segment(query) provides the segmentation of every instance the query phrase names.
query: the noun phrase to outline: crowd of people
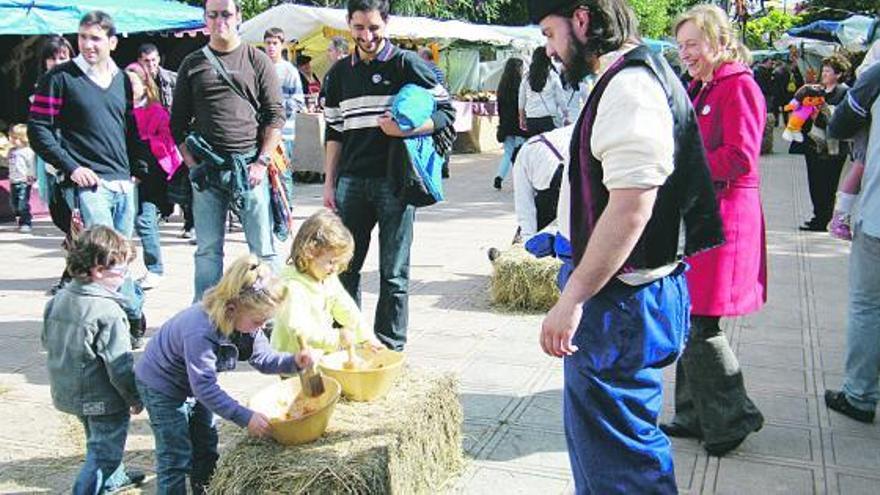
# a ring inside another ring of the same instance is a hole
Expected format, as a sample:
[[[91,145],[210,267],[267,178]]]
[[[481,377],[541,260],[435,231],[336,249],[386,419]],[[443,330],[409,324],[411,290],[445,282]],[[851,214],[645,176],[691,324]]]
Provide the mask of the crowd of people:
[[[136,61],[120,69],[111,57],[118,40],[112,17],[96,10],[79,20],[77,52],[61,37],[48,37],[42,57],[44,71],[35,88],[28,123],[12,127],[10,161],[20,230],[27,233],[32,220],[26,205],[32,185],[45,175],[53,217],[68,235],[65,274],[45,312],[43,335],[55,407],[78,417],[86,430],[87,456],[74,488],[75,493],[109,492],[143,481],[143,473],[127,470],[121,462],[130,414],[146,409],[155,438],[159,493],[185,493],[187,482],[195,493],[204,493],[218,456],[214,413],[262,437],[269,433],[268,418],[239,404],[220,388],[215,377],[245,359],[262,372],[290,375],[341,346],[364,345],[402,350],[406,342],[409,260],[415,207],[402,199],[386,175],[391,139],[447,132],[455,116],[438,68],[421,55],[395,47],[384,34],[390,8],[385,0],[352,0],[347,9],[355,50],[351,54],[344,38],[333,38],[328,53],[334,64],[323,80],[311,71],[308,57],[296,56],[296,68],[282,56],[288,39],[280,28],[265,31],[263,52],[240,39],[241,5],[237,0],[207,0],[203,9],[209,42],[183,60],[176,74],[161,67],[159,50],[149,43],[140,47]],[[297,112],[322,109],[327,122],[326,209],[301,224],[289,256],[279,257],[273,236],[278,233],[275,172],[280,174],[286,209],[293,199],[289,163],[294,156]],[[174,204],[181,206],[186,222],[181,236],[195,240],[193,305],[161,325],[135,366],[132,351],[142,346],[146,324],[142,309],[146,290],[159,288],[164,272],[157,220],[169,215]],[[381,292],[373,325],[368,327],[359,309],[360,272],[375,224],[379,224]],[[421,88],[437,110],[406,130],[390,115],[391,102],[404,85]],[[250,253],[224,270],[225,233],[230,211],[241,222]],[[138,233],[148,274],[136,281],[128,268],[135,255],[129,240]]]
[[[296,56],[296,68],[284,58],[285,32],[273,27],[264,33],[265,52],[242,42],[237,29],[242,20],[239,0],[206,0],[203,11],[210,41],[184,59],[176,74],[161,67],[157,47],[143,44],[135,62],[120,70],[110,56],[118,41],[112,18],[99,10],[83,16],[78,28],[78,55],[62,36],[47,38],[28,122],[11,128],[10,176],[20,231],[28,232],[32,221],[26,202],[35,183],[48,200],[55,224],[67,234],[67,263],[60,287],[45,308],[43,334],[54,406],[79,418],[86,431],[87,454],[73,493],[107,493],[144,480],[121,463],[130,417],[146,409],[155,438],[158,493],[197,493],[205,493],[218,458],[215,413],[260,437],[269,434],[269,418],[239,403],[220,387],[216,375],[247,359],[260,372],[290,376],[329,353],[355,344],[403,351],[407,342],[410,262],[415,206],[387,174],[399,140],[431,136],[439,149],[456,116],[431,50],[414,53],[395,46],[385,35],[389,14],[388,0],[349,0],[346,13],[354,48],[334,37],[327,52],[333,63],[323,80],[311,71],[309,57]],[[669,436],[700,438],[709,455],[724,456],[763,426],[764,417],[747,394],[744,377],[720,321],[760,310],[768,299],[765,230],[760,194],[759,154],[765,127],[799,85],[796,65],[749,67],[750,57],[721,8],[699,4],[678,17],[672,30],[689,83],[640,41],[635,15],[625,0],[528,0],[529,15],[547,38],[528,64],[515,57],[506,62],[498,90],[499,138],[505,149],[493,185],[498,190],[513,167],[519,243],[535,238],[556,219],[553,249],[564,263],[558,282],[562,294],[541,325],[540,348],[564,361],[563,424],[577,493],[677,493]],[[827,407],[857,420],[872,423],[877,402],[880,358],[877,258],[880,167],[880,132],[870,124],[880,93],[880,66],[867,57],[852,90],[840,83],[850,69],[838,56],[825,59],[820,82],[826,104],[811,124],[823,130],[804,139],[814,216],[803,228],[817,231],[839,220],[853,239],[846,377],[842,390],[826,391]],[[275,248],[277,194],[294,199],[288,164],[295,150],[296,113],[320,107],[326,120],[323,207],[300,226],[286,257]],[[160,325],[135,365],[132,351],[144,344],[143,291],[158,288],[165,273],[157,223],[178,203],[185,216],[182,236],[196,240],[192,305]],[[360,309],[360,274],[377,225],[379,245],[379,296],[371,326]],[[397,97],[415,87],[432,101],[423,121],[403,123],[392,112]],[[230,212],[240,219],[250,254],[224,267],[224,244]],[[663,367],[676,363],[675,416],[660,425]],[[131,275],[133,233],[140,237],[147,274],[136,282]],[[843,183],[834,208],[833,194],[853,136],[856,165]],[[860,217],[850,216],[858,194]]]

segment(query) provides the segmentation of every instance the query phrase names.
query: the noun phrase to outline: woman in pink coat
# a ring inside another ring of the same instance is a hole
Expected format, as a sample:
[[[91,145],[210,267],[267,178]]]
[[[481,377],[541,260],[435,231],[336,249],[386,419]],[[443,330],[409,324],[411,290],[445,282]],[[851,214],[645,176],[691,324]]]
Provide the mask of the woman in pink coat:
[[[763,416],[747,395],[738,361],[719,325],[720,317],[743,315],[759,310],[766,300],[766,253],[764,223],[759,193],[758,161],[766,117],[765,100],[745,61],[749,54],[738,43],[725,13],[714,5],[699,5],[685,13],[676,24],[675,31],[681,58],[693,79],[689,90],[697,115],[724,226],[725,244],[718,248],[698,254],[689,259],[691,270],[686,274],[692,303],[691,333],[686,349],[677,366],[675,403],[676,413],[672,423],[660,426],[670,435],[701,438],[708,454],[721,456],[735,448],[751,433],[763,426]]]

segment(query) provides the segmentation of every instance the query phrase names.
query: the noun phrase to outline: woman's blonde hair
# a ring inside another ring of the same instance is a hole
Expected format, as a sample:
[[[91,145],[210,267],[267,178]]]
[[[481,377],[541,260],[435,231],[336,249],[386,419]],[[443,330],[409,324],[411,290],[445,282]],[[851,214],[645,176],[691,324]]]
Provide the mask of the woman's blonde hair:
[[[137,62],[134,62],[125,67],[125,71],[139,78],[144,87],[145,94],[147,98],[148,104],[160,102],[160,95],[158,86],[153,78],[149,76],[143,66]]]
[[[733,28],[727,15],[720,7],[710,4],[701,4],[693,7],[678,17],[674,24],[673,34],[677,34],[682,25],[689,21],[694,23],[714,50],[719,53],[719,59],[715,62],[719,64],[734,61],[746,64],[751,64],[751,55],[749,51],[737,38],[737,33]]]
[[[247,255],[239,258],[230,265],[219,282],[204,294],[202,304],[207,314],[223,335],[230,335],[234,329],[235,319],[241,311],[262,316],[269,319],[288,296],[288,290],[285,284],[273,274],[270,267],[253,255]]]
[[[351,260],[354,250],[354,241],[352,235],[336,214],[323,208],[311,216],[302,224],[292,244],[291,252],[286,264],[293,265],[302,273],[307,273],[314,260],[324,252],[331,251],[338,255],[341,259],[337,270],[343,270]]]

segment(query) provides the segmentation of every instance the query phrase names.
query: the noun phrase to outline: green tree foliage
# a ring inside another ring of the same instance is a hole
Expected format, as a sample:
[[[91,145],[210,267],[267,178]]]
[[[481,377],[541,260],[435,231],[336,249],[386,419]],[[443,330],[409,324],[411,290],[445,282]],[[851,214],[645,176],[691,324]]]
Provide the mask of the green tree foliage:
[[[802,23],[801,16],[775,9],[771,9],[763,16],[750,19],[746,25],[746,34],[745,38],[747,46],[752,49],[765,49],[771,46],[772,42],[778,39],[790,28],[798,25]]]
[[[529,23],[525,0],[391,0],[393,14],[425,16],[442,19],[456,19],[480,23],[494,23],[504,25],[524,25]],[[640,29],[643,35],[654,37],[660,37],[668,35],[670,24],[675,15],[701,0],[629,0],[640,20]],[[242,0],[243,18],[248,19],[274,6],[284,2],[280,0]],[[345,8],[347,0],[302,0],[295,3],[325,7]],[[186,3],[200,7],[204,5],[204,0],[181,0]]]

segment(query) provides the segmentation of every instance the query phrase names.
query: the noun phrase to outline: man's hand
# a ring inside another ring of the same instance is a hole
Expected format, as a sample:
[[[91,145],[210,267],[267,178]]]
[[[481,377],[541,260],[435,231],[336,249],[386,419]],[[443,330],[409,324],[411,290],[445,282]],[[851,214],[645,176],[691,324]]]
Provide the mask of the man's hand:
[[[323,206],[335,212],[337,209],[335,198],[335,188],[332,182],[328,180],[325,180],[323,190]]]
[[[248,181],[251,187],[255,187],[261,184],[265,177],[267,169],[267,167],[259,162],[255,162],[250,165],[248,171]]]
[[[570,355],[577,351],[578,347],[572,344],[572,338],[580,322],[582,314],[582,304],[570,302],[569,300],[561,298],[551,310],[543,321],[540,341],[543,351],[550,356],[559,357]]]
[[[268,436],[271,431],[271,426],[267,417],[261,413],[254,411],[247,426],[248,433],[252,436],[260,438]]]
[[[85,188],[89,188],[97,186],[99,183],[99,177],[91,170],[84,167],[78,167],[70,176],[71,180],[80,187]]]
[[[398,124],[393,118],[390,112],[386,111],[383,115],[378,118],[378,122],[381,129],[388,136],[401,138],[407,136],[401,129]]]

